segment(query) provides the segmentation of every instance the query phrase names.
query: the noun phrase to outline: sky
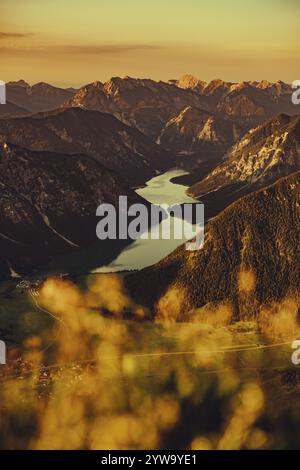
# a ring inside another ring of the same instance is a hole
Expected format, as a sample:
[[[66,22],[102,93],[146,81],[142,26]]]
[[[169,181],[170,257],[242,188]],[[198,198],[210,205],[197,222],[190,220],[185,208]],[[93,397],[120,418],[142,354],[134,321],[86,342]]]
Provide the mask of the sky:
[[[0,35],[1,81],[24,79],[30,83],[45,81],[60,86],[79,86],[96,80],[105,81],[114,76],[144,77],[163,80],[174,79],[188,73],[206,81],[217,78],[235,82],[246,80],[283,80],[289,83],[300,78],[300,62],[299,58],[300,40],[300,0],[0,0]]]

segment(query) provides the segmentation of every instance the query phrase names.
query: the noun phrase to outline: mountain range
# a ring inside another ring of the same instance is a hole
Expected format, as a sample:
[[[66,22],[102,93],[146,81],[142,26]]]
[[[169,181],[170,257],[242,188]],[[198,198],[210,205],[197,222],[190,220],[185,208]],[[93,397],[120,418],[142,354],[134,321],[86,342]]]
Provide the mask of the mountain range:
[[[104,83],[97,81],[84,86],[79,89],[63,89],[43,83],[39,83],[32,86],[21,80],[17,82],[8,82],[7,87],[7,101],[33,113],[52,110],[60,106],[73,107],[110,113],[114,115],[125,123],[136,128],[153,139],[157,139],[169,121],[177,116],[187,107],[199,108],[223,119],[229,118],[235,123],[248,130],[252,127],[279,113],[297,114],[291,100],[292,89],[290,85],[280,81],[272,83],[266,81],[233,83],[220,80],[213,80],[207,83],[190,75],[186,75],[179,79],[166,82],[143,79],[114,77]]]
[[[200,108],[204,103],[200,95],[189,89],[185,90],[181,89],[174,85],[164,82],[158,82],[148,79],[136,79],[128,77],[123,78],[115,77],[105,83],[95,82],[83,87],[77,91],[67,104],[69,106],[77,106],[83,108],[112,113],[123,122],[138,129],[155,140],[163,127],[168,120],[188,105],[198,105]]]
[[[174,317],[181,319],[189,312],[229,302],[234,320],[255,316],[263,303],[281,301],[286,295],[296,295],[299,278],[296,250],[299,244],[299,173],[300,131],[298,109],[291,101],[292,87],[282,82],[271,83],[266,81],[234,83],[216,80],[207,83],[187,74],[179,80],[159,82],[153,80],[115,77],[104,83],[94,82],[79,89],[63,89],[42,83],[31,86],[24,81],[10,82],[7,86],[8,104],[0,106],[1,175],[0,179],[1,195],[0,242],[1,247],[0,270],[3,276],[21,274],[44,265],[57,256],[79,251],[95,242],[95,208],[102,202],[116,203],[119,195],[129,195],[131,202],[141,200],[131,188],[139,186],[160,173],[179,166],[191,172],[183,178],[190,183],[187,194],[204,202],[207,223],[204,248],[198,252],[188,253],[181,247],[157,264],[127,278],[128,287],[137,300],[153,307],[157,315],[161,315],[175,292]],[[107,260],[121,248],[101,245]]]
[[[189,106],[207,111],[222,118],[226,117],[248,129],[281,112],[295,114],[295,108],[291,102],[292,87],[282,82],[273,83],[267,82],[252,82],[232,83],[216,80],[206,83],[188,75],[183,77],[179,81],[157,82],[147,79],[136,79],[129,77],[121,78],[115,77],[104,83],[96,82],[79,89],[71,99],[68,105],[112,113],[128,124],[137,128],[154,139],[158,137],[169,120],[176,117],[185,108]]]

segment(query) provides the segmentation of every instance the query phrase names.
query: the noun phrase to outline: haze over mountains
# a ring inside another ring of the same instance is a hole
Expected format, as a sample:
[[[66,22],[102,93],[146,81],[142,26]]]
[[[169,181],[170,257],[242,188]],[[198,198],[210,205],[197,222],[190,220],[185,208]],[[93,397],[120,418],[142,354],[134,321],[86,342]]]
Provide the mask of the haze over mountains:
[[[74,91],[58,88],[43,82],[38,83],[31,86],[23,80],[20,80],[16,82],[10,82],[6,84],[7,101],[20,107],[25,110],[27,114],[40,112],[41,111],[48,111],[59,107],[73,95]]]

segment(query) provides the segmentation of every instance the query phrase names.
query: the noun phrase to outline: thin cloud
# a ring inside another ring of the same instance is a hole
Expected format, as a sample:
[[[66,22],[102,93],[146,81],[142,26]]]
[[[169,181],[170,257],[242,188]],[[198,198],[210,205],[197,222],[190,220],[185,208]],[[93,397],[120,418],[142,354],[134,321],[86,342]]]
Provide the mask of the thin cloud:
[[[111,45],[50,45],[30,47],[21,47],[17,46],[11,47],[0,47],[0,51],[3,53],[12,54],[28,54],[32,55],[45,54],[56,54],[79,55],[103,55],[120,54],[137,51],[149,51],[161,49],[164,46],[147,44],[113,44]]]
[[[72,45],[52,46],[48,46],[47,49],[48,50],[59,53],[76,54],[115,54],[133,51],[142,50],[153,50],[162,48],[156,45],[138,44],[130,44],[126,45],[116,44],[111,45]]]
[[[33,35],[33,33],[25,33],[7,32],[0,32],[0,39],[6,39],[21,38],[25,38],[29,37]]]

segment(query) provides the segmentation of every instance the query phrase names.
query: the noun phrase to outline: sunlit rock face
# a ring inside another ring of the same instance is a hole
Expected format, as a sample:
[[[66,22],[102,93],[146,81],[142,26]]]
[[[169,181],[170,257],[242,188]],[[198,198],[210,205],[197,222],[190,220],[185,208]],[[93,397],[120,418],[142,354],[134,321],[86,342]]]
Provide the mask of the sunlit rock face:
[[[135,127],[145,134],[155,139],[157,138],[167,121],[187,106],[193,106],[205,107],[206,100],[197,92],[189,87],[178,87],[175,83],[156,81],[149,79],[137,79],[129,77],[122,78],[118,77],[114,77],[102,85],[98,83],[86,86],[79,90],[67,104],[67,106],[78,106],[84,109],[92,109],[105,112],[111,112],[125,123]]]
[[[286,115],[280,115],[265,124],[249,131],[232,147],[225,157],[223,162],[218,166],[201,181],[197,183],[189,189],[189,193],[196,197],[200,197],[205,194],[214,191],[221,190],[233,185],[240,186],[247,186],[247,190],[253,190],[271,183],[277,179],[299,169],[300,169],[300,117],[290,117]]]
[[[216,150],[225,150],[233,144],[236,138],[236,133],[241,134],[241,129],[231,121],[221,118],[201,109],[188,106],[177,115],[170,120],[163,129],[157,141],[160,144],[166,149],[181,152],[185,151],[194,152],[202,149],[206,146]]]

